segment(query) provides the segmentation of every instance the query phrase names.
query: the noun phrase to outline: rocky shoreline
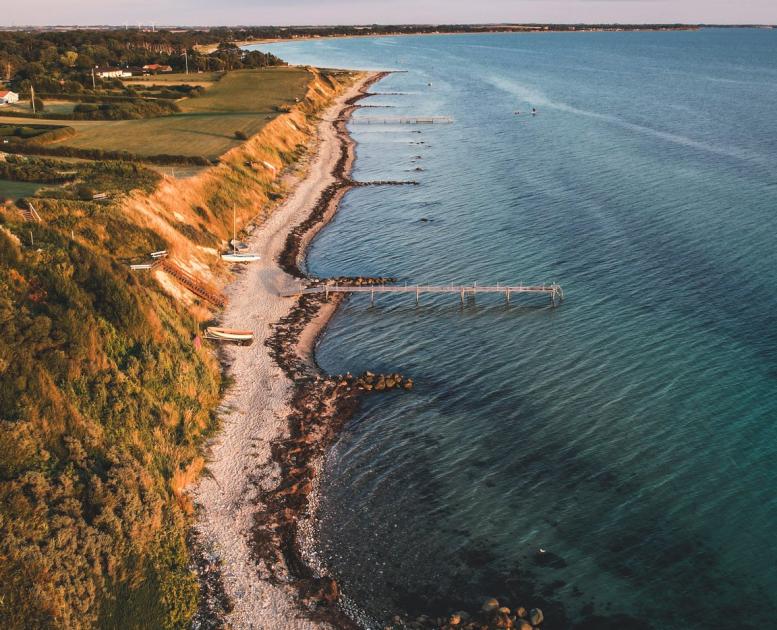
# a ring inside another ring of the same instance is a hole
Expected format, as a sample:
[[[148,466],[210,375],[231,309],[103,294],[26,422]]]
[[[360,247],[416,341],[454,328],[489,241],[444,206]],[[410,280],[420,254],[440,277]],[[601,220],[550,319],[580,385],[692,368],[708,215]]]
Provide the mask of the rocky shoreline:
[[[261,509],[254,514],[251,545],[256,561],[269,569],[268,579],[293,584],[302,613],[311,620],[347,630],[359,630],[360,626],[339,606],[340,588],[335,579],[310,563],[304,546],[311,542],[302,539],[314,514],[317,476],[326,453],[357,409],[364,394],[395,390],[412,390],[413,380],[400,374],[325,375],[315,363],[313,351],[316,340],[344,298],[344,294],[332,294],[327,302],[322,295],[302,295],[289,313],[272,326],[273,332],[265,343],[274,361],[294,385],[288,417],[288,436],[272,443],[272,457],[280,472],[277,485],[261,494]],[[310,282],[320,281],[307,275],[304,268],[306,250],[313,238],[333,217],[344,194],[360,184],[350,178],[355,155],[355,144],[347,129],[347,123],[359,100],[370,95],[366,88],[389,73],[379,73],[361,87],[360,94],[348,100],[336,123],[340,154],[333,171],[335,181],[325,188],[307,218],[290,231],[278,259],[279,266],[290,276]],[[476,614],[458,611],[445,618],[423,616],[413,619],[397,617],[386,628],[392,630],[410,628],[418,630],[442,629],[485,630],[501,628],[528,630],[539,627],[543,620],[542,610],[517,608],[514,612],[490,598]],[[391,278],[326,278],[327,283],[367,285],[389,282]],[[303,336],[312,328],[316,334],[304,343]],[[376,182],[389,185],[418,183],[417,182]]]
[[[368,392],[412,389],[413,381],[400,374],[326,375],[315,364],[312,353],[317,335],[306,344],[301,343],[302,335],[327,306],[324,321],[317,322],[316,329],[319,334],[344,297],[340,294],[330,296],[329,303],[320,295],[302,295],[288,314],[272,325],[273,333],[265,342],[272,358],[294,385],[288,417],[288,437],[272,442],[272,459],[280,469],[279,482],[261,495],[261,509],[255,513],[252,534],[252,548],[256,560],[268,568],[271,580],[291,581],[297,591],[302,610],[311,620],[326,622],[338,628],[355,629],[360,627],[338,607],[339,587],[331,576],[321,574],[306,561],[300,538],[299,525],[312,515],[311,501],[320,461],[358,407],[362,395]],[[373,76],[361,89],[358,95],[348,100],[336,123],[340,154],[333,171],[335,181],[326,187],[306,219],[290,231],[277,261],[284,272],[296,278],[310,280],[303,270],[305,252],[316,233],[333,217],[344,194],[359,184],[350,178],[355,145],[346,127],[349,116],[358,107],[357,102],[368,95],[367,87],[388,74],[380,73]],[[390,281],[386,278],[333,278],[326,281],[332,283],[375,284]]]

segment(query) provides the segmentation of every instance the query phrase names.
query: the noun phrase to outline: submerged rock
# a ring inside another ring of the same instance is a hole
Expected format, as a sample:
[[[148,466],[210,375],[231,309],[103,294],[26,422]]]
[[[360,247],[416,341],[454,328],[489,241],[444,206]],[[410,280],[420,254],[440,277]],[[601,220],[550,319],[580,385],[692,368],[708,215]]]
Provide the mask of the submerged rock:
[[[485,612],[492,612],[498,610],[500,606],[498,601],[494,598],[489,598],[482,604],[481,610]]]
[[[542,610],[538,608],[530,609],[529,616],[529,620],[532,625],[536,626],[541,624],[544,620],[544,616]]]

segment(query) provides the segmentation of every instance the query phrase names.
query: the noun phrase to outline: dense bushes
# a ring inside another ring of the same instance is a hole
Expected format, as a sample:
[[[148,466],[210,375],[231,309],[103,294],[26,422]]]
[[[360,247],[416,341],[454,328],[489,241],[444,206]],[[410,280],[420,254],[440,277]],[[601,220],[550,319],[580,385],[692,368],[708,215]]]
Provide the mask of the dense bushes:
[[[95,192],[121,193],[136,189],[147,191],[153,190],[160,178],[159,174],[134,162],[106,161],[69,164],[56,160],[9,155],[0,165],[0,178],[13,181],[36,182],[52,184],[60,184],[76,180],[84,182],[75,187],[48,189],[44,192],[46,197],[65,199],[91,199]]]
[[[40,125],[0,125],[0,137],[12,141],[27,141],[39,143],[53,142],[74,135],[75,131],[73,128],[64,126]]]
[[[127,102],[112,102],[95,104],[80,104],[75,107],[73,113],[73,118],[79,120],[116,120],[150,118],[173,114],[181,110],[176,103],[166,100],[135,99]]]
[[[187,503],[177,495],[175,477],[192,465],[204,436],[214,423],[211,412],[219,395],[218,371],[190,343],[194,324],[187,315],[99,248],[77,244],[66,231],[50,225],[24,226],[24,232],[33,229],[36,249],[22,247],[12,233],[21,230],[20,224],[0,225],[0,603],[0,628],[118,627],[186,628],[197,604],[197,580],[190,570],[185,541]],[[137,241],[153,243],[155,237],[135,227]]]
[[[137,161],[165,165],[175,165],[210,166],[214,162],[203,156],[191,156],[160,154],[159,155],[139,156],[126,151],[109,151],[98,149],[81,148],[58,145],[52,146],[47,146],[35,143],[27,144],[15,143],[17,144],[4,145],[4,150],[13,153],[31,155],[43,155],[63,157],[74,157],[93,160],[117,160],[130,162]]]
[[[61,174],[62,164],[49,160],[33,159],[21,158],[17,156],[9,155],[5,160],[0,162],[0,179],[15,181],[49,183],[61,183],[73,178]]]

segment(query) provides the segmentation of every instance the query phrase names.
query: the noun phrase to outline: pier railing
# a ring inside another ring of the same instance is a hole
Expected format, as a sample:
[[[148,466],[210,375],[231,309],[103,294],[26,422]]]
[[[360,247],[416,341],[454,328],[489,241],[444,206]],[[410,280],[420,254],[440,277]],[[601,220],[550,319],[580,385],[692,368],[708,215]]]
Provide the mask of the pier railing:
[[[417,305],[422,294],[459,294],[462,304],[467,296],[482,293],[495,293],[503,295],[509,304],[512,294],[541,294],[548,295],[553,306],[560,304],[565,297],[561,286],[555,283],[549,284],[519,285],[480,285],[476,283],[472,285],[373,285],[323,284],[307,287],[300,287],[283,290],[279,294],[286,296],[317,294],[324,294],[327,299],[330,293],[369,293],[374,304],[375,294],[381,294],[392,293],[415,294]]]

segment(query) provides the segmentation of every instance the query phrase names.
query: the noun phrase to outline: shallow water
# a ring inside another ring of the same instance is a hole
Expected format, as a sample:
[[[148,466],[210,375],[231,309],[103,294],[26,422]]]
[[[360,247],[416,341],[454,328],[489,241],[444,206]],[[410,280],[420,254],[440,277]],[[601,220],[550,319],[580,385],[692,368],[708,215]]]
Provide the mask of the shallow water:
[[[358,144],[356,179],[418,179],[420,187],[359,187],[347,195],[335,220],[314,242],[308,264],[315,275],[389,275],[411,283],[560,282],[568,299],[555,311],[543,300],[480,296],[461,307],[457,296],[423,297],[418,308],[411,296],[354,297],[341,309],[318,347],[318,360],[328,371],[392,370],[411,375],[418,386],[410,393],[372,396],[349,425],[327,460],[322,489],[320,556],[372,624],[377,624],[398,608],[412,614],[444,612],[498,595],[509,604],[544,605],[548,628],[565,628],[591,614],[637,616],[664,628],[700,628],[739,618],[739,627],[773,627],[777,616],[777,285],[777,116],[777,30],[707,30],[703,32],[475,35],[295,42],[268,47],[291,62],[337,67],[402,69],[375,86],[374,91],[404,93],[371,97],[363,104],[392,106],[358,111],[356,115],[453,115],[455,124],[434,126],[350,125]]]

